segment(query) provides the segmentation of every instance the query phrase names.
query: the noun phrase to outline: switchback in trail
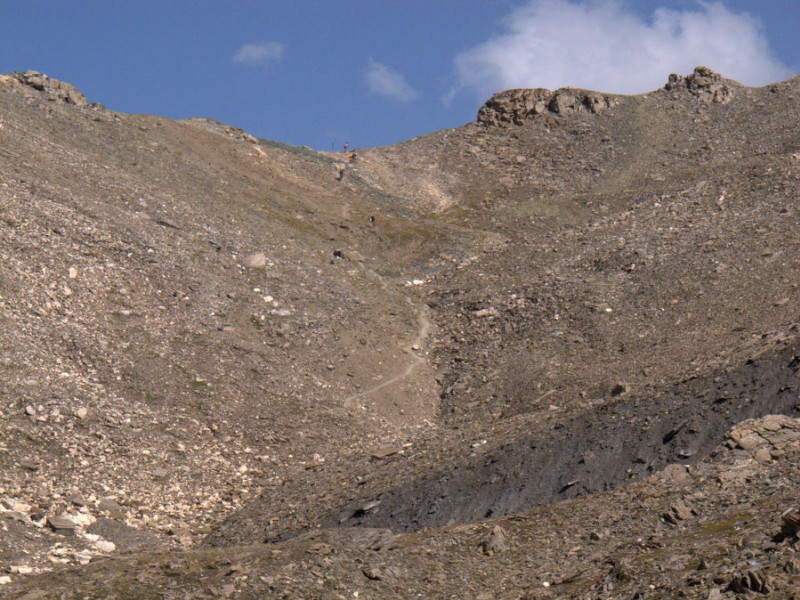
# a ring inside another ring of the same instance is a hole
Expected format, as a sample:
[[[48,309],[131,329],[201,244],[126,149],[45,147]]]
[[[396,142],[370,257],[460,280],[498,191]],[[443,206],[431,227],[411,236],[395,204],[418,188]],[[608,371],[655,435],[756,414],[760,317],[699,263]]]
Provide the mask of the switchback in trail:
[[[366,389],[345,398],[344,403],[345,408],[353,408],[360,404],[365,399],[374,397],[376,393],[403,380],[412,376],[419,367],[428,361],[423,354],[423,345],[429,334],[431,323],[426,305],[416,308],[416,314],[418,327],[416,336],[411,343],[402,348],[403,355],[408,356],[408,361],[400,372],[385,379]],[[400,405],[400,409],[405,413],[416,404],[412,397],[407,397],[407,406]],[[400,364],[390,366],[399,368]],[[406,299],[411,305],[411,299]]]

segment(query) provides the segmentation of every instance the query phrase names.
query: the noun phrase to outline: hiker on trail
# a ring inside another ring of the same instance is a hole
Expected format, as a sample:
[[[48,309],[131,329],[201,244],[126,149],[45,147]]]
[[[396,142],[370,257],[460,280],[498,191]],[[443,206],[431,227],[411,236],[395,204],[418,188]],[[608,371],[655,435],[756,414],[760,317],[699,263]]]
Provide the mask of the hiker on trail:
[[[344,143],[343,146],[343,152],[345,152],[346,153],[349,147],[349,145],[348,143]]]

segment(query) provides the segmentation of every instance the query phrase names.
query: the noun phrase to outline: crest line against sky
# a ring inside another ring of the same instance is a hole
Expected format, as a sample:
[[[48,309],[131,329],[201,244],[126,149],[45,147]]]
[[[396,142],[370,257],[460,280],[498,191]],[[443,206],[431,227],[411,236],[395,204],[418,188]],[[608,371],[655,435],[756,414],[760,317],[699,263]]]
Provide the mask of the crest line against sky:
[[[473,120],[480,105],[495,91],[512,87],[583,87],[611,93],[643,93],[662,86],[671,72],[687,74],[702,64],[746,85],[759,86],[790,77],[800,69],[800,0],[400,0],[331,2],[324,0],[243,0],[224,4],[214,0],[132,0],[124,3],[107,1],[0,0],[0,73],[33,69],[74,84],[90,99],[122,112],[155,114],[173,118],[205,116],[242,128],[258,137],[325,150],[390,144]]]

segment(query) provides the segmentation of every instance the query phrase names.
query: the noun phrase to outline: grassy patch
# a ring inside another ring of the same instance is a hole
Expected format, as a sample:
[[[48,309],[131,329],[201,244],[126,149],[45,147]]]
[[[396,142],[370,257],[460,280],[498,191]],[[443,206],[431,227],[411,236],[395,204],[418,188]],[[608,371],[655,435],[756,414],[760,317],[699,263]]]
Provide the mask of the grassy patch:
[[[704,527],[699,530],[698,535],[706,537],[718,535],[718,534],[732,531],[738,524],[747,520],[751,517],[751,513],[741,513],[726,519],[705,525]]]

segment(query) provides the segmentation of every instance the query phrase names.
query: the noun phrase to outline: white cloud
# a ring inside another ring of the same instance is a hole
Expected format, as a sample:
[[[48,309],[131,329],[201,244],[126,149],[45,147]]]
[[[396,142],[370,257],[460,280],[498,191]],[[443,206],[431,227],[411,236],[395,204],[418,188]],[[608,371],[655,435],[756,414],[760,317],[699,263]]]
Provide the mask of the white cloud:
[[[370,91],[373,93],[389,97],[399,101],[406,102],[413,100],[418,96],[417,92],[409,85],[402,74],[383,64],[376,62],[370,57],[365,76],[365,81]]]
[[[278,42],[264,42],[260,43],[253,43],[243,44],[238,50],[233,58],[233,62],[237,64],[252,65],[263,65],[280,62],[284,57],[286,49],[286,45]]]
[[[658,8],[649,19],[640,18],[623,0],[592,0],[580,2],[565,0],[530,0],[503,20],[506,32],[456,56],[456,73],[460,88],[474,89],[482,98],[498,90],[519,87],[543,87],[551,89],[566,86],[580,87],[614,93],[642,93],[662,86],[670,73],[689,74],[695,66],[707,66],[727,77],[748,85],[762,85],[789,77],[790,70],[773,57],[759,21],[748,14],[731,12],[722,2],[698,2],[697,9],[682,11]]]

